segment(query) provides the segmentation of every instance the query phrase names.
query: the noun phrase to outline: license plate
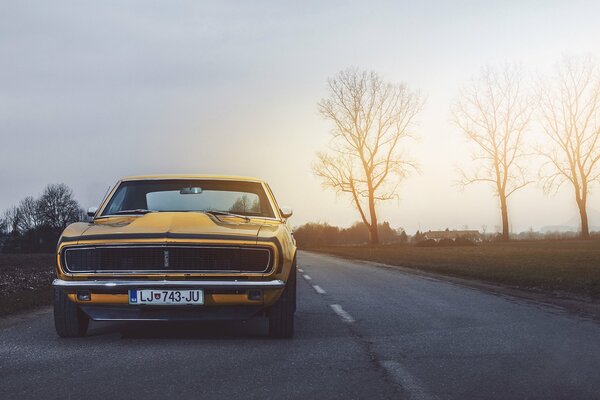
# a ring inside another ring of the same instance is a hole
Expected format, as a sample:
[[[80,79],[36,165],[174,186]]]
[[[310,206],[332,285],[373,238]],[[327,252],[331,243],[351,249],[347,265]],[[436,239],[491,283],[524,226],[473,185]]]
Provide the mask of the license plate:
[[[204,299],[202,290],[190,290],[186,289],[172,290],[145,289],[141,290],[129,290],[129,304],[162,305],[202,305]]]

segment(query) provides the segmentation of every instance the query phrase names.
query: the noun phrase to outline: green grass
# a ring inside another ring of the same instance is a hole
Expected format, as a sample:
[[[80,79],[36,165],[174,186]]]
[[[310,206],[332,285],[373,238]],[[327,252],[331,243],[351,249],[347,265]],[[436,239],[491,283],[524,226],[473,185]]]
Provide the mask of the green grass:
[[[355,246],[331,246],[312,250],[349,258],[366,260],[417,269],[428,272],[476,280],[544,292],[557,292],[600,299],[600,240],[593,241],[519,241],[503,243],[487,243],[472,247],[436,247],[430,248],[407,245]]]
[[[54,254],[0,254],[0,316],[1,316],[43,305],[51,304],[53,294],[51,283],[55,274],[54,270],[55,260]]]

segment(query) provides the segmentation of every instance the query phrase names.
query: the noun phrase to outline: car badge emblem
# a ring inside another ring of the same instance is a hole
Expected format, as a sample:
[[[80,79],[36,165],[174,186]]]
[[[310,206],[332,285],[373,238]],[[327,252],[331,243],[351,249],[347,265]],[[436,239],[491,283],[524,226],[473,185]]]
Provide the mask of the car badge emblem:
[[[165,268],[169,268],[169,250],[165,250],[164,253],[164,266]]]

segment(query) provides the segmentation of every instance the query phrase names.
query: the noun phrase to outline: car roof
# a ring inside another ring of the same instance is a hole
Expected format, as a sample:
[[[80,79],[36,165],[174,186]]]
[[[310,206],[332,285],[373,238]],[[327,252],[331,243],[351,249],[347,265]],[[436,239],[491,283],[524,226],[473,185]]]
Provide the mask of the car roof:
[[[159,175],[150,175],[130,176],[122,178],[121,181],[148,180],[176,179],[199,179],[222,180],[244,181],[251,182],[259,182],[264,183],[264,180],[256,178],[250,177],[237,176],[217,175],[208,175],[186,174],[163,174]]]

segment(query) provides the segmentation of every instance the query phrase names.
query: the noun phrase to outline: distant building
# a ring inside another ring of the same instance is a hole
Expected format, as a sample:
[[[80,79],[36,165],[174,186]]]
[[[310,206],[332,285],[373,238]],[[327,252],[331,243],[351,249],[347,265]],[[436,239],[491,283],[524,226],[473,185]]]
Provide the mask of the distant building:
[[[452,240],[458,238],[463,238],[468,239],[474,241],[481,241],[481,235],[478,230],[453,230],[433,231],[424,232],[424,237],[426,240],[430,239],[434,240],[439,241],[443,239],[448,239]]]

